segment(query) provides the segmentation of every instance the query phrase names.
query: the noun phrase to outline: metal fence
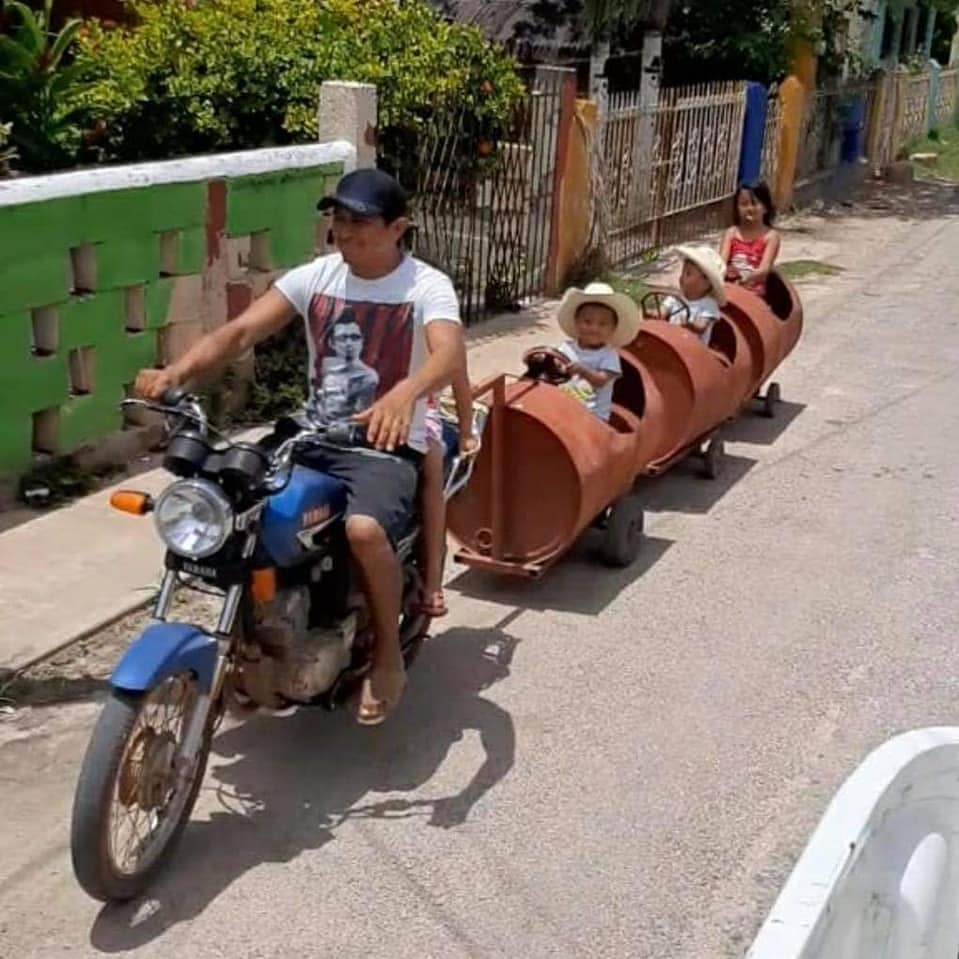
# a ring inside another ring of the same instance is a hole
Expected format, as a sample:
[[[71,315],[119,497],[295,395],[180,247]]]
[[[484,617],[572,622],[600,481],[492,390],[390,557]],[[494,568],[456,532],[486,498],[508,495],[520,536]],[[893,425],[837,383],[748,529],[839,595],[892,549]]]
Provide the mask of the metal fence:
[[[644,107],[637,90],[609,96],[599,143],[603,158],[608,224],[607,256],[613,264],[629,261],[666,242],[672,242],[703,230],[703,210],[731,196],[737,181],[746,98],[746,84],[735,82],[663,89],[656,107]]]
[[[524,300],[544,292],[548,282],[555,205],[558,193],[555,182],[564,104],[574,72],[569,70],[540,68],[527,74],[528,92],[517,105],[507,127],[493,136],[477,127],[473,111],[466,105],[452,115],[438,112],[423,128],[416,145],[415,183],[404,183],[414,195],[413,252],[450,275],[460,298],[463,320],[469,324],[491,313],[518,308]]]
[[[782,116],[781,102],[778,95],[778,90],[775,86],[770,89],[767,99],[767,105],[761,161],[761,176],[769,185],[774,182],[778,165]]]
[[[959,70],[955,69],[941,70],[935,105],[934,126],[941,130],[953,126],[957,119],[957,109],[959,98]]]
[[[930,75],[925,72],[918,74],[902,74],[896,77],[897,92],[896,131],[896,145],[897,153],[907,144],[926,135],[928,131],[928,118],[930,83]]]
[[[818,89],[808,98],[801,125],[796,170],[796,181],[798,186],[822,174],[830,172],[839,164],[841,156],[843,127],[848,124],[858,127],[863,133],[871,128],[873,114],[877,105],[878,84],[870,80],[856,80]],[[861,114],[856,108],[857,103],[863,104]]]

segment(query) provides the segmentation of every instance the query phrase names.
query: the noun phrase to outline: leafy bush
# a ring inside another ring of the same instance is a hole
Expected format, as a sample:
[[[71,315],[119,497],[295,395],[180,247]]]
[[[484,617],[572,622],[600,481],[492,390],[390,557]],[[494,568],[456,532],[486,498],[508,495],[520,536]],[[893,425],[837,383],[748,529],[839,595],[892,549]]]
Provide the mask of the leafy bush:
[[[12,129],[12,123],[6,123],[0,122],[0,179],[10,175],[10,164],[17,156],[16,148],[10,145]]]
[[[125,161],[316,140],[319,85],[326,78],[372,82],[379,90],[381,140],[387,154],[403,149],[431,109],[467,106],[494,125],[507,115],[521,88],[510,61],[472,28],[445,22],[422,0],[399,4],[392,0],[220,0],[131,0],[137,25],[113,30],[92,22],[80,42],[79,60],[95,79],[84,101],[104,123],[99,148],[104,159]]]
[[[24,3],[13,0],[2,7],[12,27],[10,35],[0,35],[0,101],[3,105],[4,118],[11,126],[4,131],[11,145],[5,158],[0,155],[0,162],[11,159],[15,152],[26,169],[39,171],[53,169],[72,163],[81,147],[85,115],[82,100],[85,84],[82,65],[67,62],[82,23],[75,19],[68,20],[56,35],[49,30],[53,0],[45,0],[41,10],[35,11]]]

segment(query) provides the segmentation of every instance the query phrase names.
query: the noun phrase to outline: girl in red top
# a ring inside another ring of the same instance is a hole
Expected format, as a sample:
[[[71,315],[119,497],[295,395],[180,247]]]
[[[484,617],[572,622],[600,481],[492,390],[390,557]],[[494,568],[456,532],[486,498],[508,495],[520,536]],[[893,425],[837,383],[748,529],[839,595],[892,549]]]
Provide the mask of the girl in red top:
[[[765,182],[740,185],[733,197],[733,225],[724,233],[719,253],[726,264],[726,281],[739,283],[761,296],[765,295],[766,280],[780,249],[780,236],[772,226],[775,215],[770,190]]]

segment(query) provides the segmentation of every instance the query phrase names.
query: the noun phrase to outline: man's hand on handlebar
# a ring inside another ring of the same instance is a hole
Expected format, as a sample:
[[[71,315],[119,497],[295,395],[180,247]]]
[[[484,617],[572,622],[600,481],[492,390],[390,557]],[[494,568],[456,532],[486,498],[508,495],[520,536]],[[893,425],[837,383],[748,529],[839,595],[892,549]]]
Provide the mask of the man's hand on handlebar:
[[[175,376],[170,373],[169,369],[143,369],[138,373],[133,389],[135,394],[147,400],[159,401],[163,399],[165,393],[179,384]]]

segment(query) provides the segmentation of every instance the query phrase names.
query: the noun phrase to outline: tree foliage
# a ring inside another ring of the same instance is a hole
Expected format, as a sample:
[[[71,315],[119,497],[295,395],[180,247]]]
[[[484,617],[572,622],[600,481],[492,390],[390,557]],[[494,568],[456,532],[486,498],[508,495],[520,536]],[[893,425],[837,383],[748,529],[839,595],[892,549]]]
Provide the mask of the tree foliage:
[[[83,43],[82,56],[98,78],[89,99],[107,124],[103,150],[112,158],[134,159],[315,140],[319,88],[324,79],[365,81],[378,86],[381,128],[414,126],[431,106],[465,103],[481,114],[500,115],[507,111],[520,86],[510,63],[471,28],[443,23],[424,2],[395,3],[390,0],[322,0],[310,4],[287,0],[202,0],[193,7],[178,0],[133,0],[139,23],[134,29],[109,31],[94,27]]]
[[[670,86],[714,80],[748,79],[771,83],[785,74],[789,58],[788,48],[794,29],[791,0],[726,0],[721,4],[703,0],[681,0],[673,5],[664,39],[664,79]]]
[[[38,11],[17,0],[3,4],[3,12],[8,25],[6,33],[0,34],[0,108],[10,146],[4,149],[5,159],[10,161],[16,154],[26,168],[37,170],[54,169],[71,161],[80,145],[86,112],[81,101],[85,85],[82,66],[70,62],[70,56],[81,27],[79,19],[69,19],[56,34],[50,28],[53,0],[46,0]]]

